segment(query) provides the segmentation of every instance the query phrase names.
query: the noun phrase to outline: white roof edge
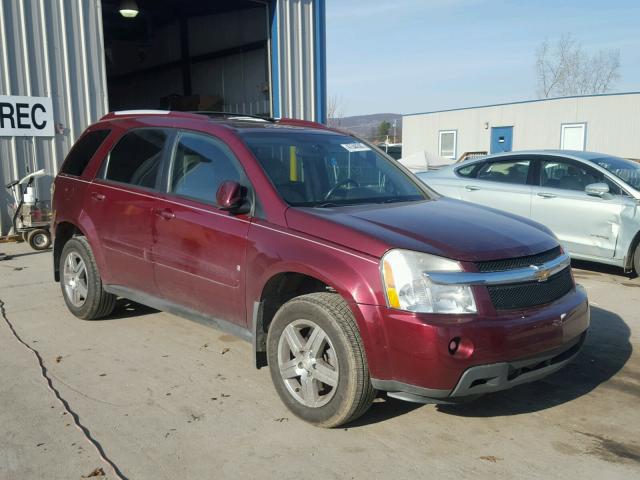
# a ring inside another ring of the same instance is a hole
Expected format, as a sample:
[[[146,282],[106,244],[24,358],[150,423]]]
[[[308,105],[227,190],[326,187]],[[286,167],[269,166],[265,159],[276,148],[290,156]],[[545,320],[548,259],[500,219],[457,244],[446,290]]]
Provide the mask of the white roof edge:
[[[171,113],[170,111],[166,110],[143,109],[138,110],[134,109],[132,110],[128,110],[116,111],[112,113],[115,115],[124,115],[147,114],[161,114],[165,115]]]
[[[249,121],[268,122],[269,120],[265,118],[260,118],[253,116],[245,116],[241,114],[238,114],[238,116],[233,115],[229,115],[229,119],[230,118],[234,119],[232,120]]]
[[[458,111],[478,109],[516,105],[522,104],[546,102],[564,100],[587,98],[624,96],[629,95],[640,95],[640,91],[629,91],[627,92],[613,92],[592,94],[578,95],[533,99],[507,102],[463,107],[452,108],[430,111],[402,114],[403,117],[426,115]]]

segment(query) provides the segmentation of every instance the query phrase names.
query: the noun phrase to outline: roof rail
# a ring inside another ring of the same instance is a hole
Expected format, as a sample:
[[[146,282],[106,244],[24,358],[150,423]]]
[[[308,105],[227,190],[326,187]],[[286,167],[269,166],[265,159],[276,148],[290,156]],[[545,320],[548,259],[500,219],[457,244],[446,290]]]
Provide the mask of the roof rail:
[[[160,116],[169,115],[173,117],[190,118],[197,118],[192,112],[172,111],[166,110],[144,109],[133,109],[131,110],[126,110],[110,112],[103,116],[100,120],[106,120],[129,116],[153,115]]]
[[[295,126],[306,127],[318,128],[325,129],[331,129],[327,125],[317,122],[306,120],[296,119],[292,118],[288,118],[281,118],[274,120],[279,124]]]
[[[272,118],[267,116],[262,115],[258,115],[238,113],[222,111],[192,111],[188,113],[203,115],[213,118],[219,117],[227,119],[235,119],[258,120],[272,122],[276,120]]]
[[[258,115],[219,111],[193,111],[189,113],[204,115],[214,118],[219,117],[227,119],[240,120],[258,120],[285,125],[329,129],[326,125],[317,122],[305,120],[283,117],[285,118],[275,118],[263,115]]]
[[[182,118],[202,118],[203,116],[214,119],[216,118],[236,120],[261,121],[285,125],[325,129],[331,129],[326,125],[313,121],[290,118],[273,118],[268,116],[219,111],[176,111],[148,109],[133,109],[131,110],[126,110],[110,112],[103,116],[100,120],[109,120],[121,117],[146,115],[167,116]]]

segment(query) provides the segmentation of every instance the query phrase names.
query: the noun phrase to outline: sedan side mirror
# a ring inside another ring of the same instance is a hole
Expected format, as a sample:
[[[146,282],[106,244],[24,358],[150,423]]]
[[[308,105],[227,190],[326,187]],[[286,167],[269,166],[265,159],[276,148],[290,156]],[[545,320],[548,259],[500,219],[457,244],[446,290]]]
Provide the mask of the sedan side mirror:
[[[247,191],[247,189],[235,181],[228,180],[221,183],[216,193],[216,202],[218,207],[222,210],[229,211],[233,213],[244,213],[248,212]]]
[[[593,183],[585,186],[585,192],[589,195],[593,196],[602,197],[610,192],[609,187],[606,183]]]

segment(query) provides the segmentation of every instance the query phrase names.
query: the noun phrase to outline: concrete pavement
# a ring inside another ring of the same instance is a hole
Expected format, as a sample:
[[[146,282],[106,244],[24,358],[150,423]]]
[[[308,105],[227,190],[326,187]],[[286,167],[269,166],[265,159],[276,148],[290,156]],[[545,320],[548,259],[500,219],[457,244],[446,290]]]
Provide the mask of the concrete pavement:
[[[76,319],[66,309],[58,285],[52,281],[50,252],[36,253],[24,244],[3,244],[1,250],[14,258],[0,260],[0,299],[18,336],[41,356],[50,381],[110,460],[130,479],[253,478],[422,478],[431,477],[617,479],[640,477],[640,357],[638,353],[640,328],[640,282],[594,266],[574,271],[578,281],[586,286],[593,305],[592,329],[581,355],[566,368],[543,381],[484,397],[464,406],[424,406],[380,398],[362,419],[346,428],[322,431],[294,418],[281,403],[272,386],[268,370],[252,368],[250,345],[208,327],[123,301],[111,319],[92,322]],[[0,479],[79,479],[102,467],[106,475],[95,478],[117,478],[48,386],[35,354],[17,340],[4,320],[0,318]]]

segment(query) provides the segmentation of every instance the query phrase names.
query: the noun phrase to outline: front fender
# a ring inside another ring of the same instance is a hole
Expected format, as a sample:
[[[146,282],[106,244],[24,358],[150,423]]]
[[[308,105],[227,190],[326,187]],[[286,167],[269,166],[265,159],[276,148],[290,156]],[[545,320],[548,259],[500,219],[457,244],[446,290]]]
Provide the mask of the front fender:
[[[350,303],[384,304],[384,296],[379,269],[379,260],[373,257],[322,241],[306,235],[288,231],[281,227],[266,226],[253,222],[248,235],[248,247],[246,263],[247,295],[249,303],[259,298],[266,282],[275,275],[286,272],[296,272],[314,277],[335,289]]]
[[[291,272],[303,274],[319,280],[332,288],[346,300],[356,320],[372,372],[376,370],[376,361],[380,356],[380,347],[385,348],[384,329],[377,318],[370,318],[362,314],[359,305],[381,305],[385,304],[378,259],[301,234],[291,232],[281,227],[265,226],[253,223],[250,229],[246,262],[247,268],[246,272],[247,292],[246,304],[248,315],[252,315],[261,299],[263,290],[270,279],[279,274]],[[250,325],[256,321],[249,318],[247,323]]]

